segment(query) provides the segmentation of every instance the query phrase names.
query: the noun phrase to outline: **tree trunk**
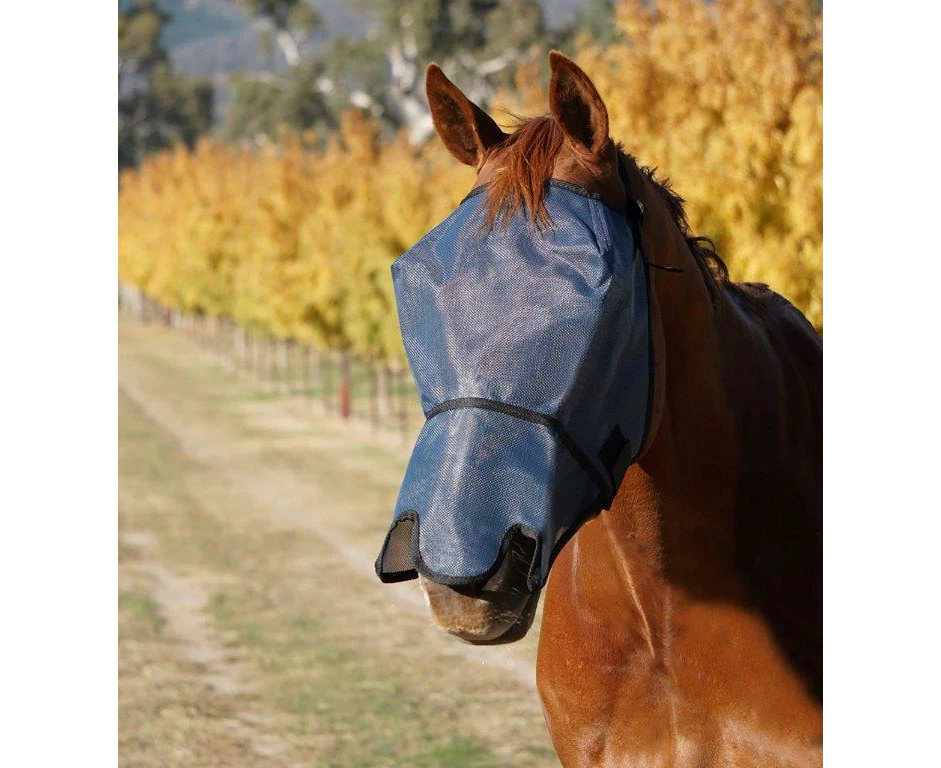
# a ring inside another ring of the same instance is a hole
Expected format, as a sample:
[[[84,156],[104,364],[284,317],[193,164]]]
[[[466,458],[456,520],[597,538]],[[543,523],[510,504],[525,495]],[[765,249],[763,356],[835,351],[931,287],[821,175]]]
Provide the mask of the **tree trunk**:
[[[289,31],[285,30],[278,30],[275,35],[275,40],[285,59],[289,66],[292,67],[298,63],[300,59],[299,48],[296,41]]]

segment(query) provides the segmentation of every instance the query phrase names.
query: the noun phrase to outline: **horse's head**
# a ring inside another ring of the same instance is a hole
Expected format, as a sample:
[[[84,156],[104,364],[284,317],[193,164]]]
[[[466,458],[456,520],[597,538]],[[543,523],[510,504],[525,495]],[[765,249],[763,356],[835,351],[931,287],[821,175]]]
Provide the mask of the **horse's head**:
[[[642,453],[659,414],[654,384],[657,309],[650,302],[647,268],[640,249],[642,232],[663,228],[670,217],[646,176],[609,138],[607,109],[591,81],[572,61],[551,53],[550,115],[523,122],[508,136],[432,64],[425,85],[437,133],[453,156],[477,170],[477,184],[458,209],[396,262],[392,269],[403,339],[427,419],[414,450],[395,509],[393,524],[376,564],[384,582],[419,576],[438,625],[473,643],[509,642],[526,634],[554,556],[584,520],[609,506],[628,466]]]

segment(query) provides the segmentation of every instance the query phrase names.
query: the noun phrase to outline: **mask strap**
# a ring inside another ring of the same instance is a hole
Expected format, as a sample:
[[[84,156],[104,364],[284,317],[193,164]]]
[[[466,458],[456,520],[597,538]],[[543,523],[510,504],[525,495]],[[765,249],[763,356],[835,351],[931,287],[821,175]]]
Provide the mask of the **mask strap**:
[[[665,271],[675,273],[682,273],[686,271],[682,268],[672,266],[656,264],[645,260],[648,266]]]
[[[627,196],[627,203],[625,214],[632,232],[636,247],[646,265],[664,271],[672,273],[685,273],[684,269],[678,267],[653,263],[648,260],[642,246],[641,231],[641,226],[647,207],[638,199],[632,197],[630,183],[619,157],[618,164],[618,172]]]

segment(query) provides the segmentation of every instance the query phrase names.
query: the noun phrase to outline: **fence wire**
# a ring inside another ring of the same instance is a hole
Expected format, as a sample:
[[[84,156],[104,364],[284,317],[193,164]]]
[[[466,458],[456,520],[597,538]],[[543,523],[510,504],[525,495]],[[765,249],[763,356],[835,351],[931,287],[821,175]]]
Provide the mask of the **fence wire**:
[[[224,316],[188,313],[165,306],[133,286],[119,284],[119,313],[123,319],[144,324],[160,325],[184,336],[200,347],[218,363],[236,372],[264,394],[307,401],[324,415],[346,422],[366,423],[377,431],[397,433],[405,443],[414,436],[424,420],[414,382],[406,368],[363,359],[345,351],[327,350],[297,340],[280,338],[255,329],[247,328]]]

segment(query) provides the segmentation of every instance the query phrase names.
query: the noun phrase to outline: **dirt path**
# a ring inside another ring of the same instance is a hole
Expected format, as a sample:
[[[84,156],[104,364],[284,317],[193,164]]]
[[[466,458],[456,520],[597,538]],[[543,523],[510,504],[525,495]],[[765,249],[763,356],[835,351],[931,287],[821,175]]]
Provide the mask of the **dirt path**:
[[[121,760],[124,765],[221,765],[426,766],[555,765],[533,685],[535,636],[508,648],[477,649],[460,644],[433,628],[415,584],[380,585],[371,569],[407,457],[404,452],[307,416],[300,404],[255,394],[232,374],[210,365],[201,351],[160,329],[127,326],[120,329],[121,713]]]

